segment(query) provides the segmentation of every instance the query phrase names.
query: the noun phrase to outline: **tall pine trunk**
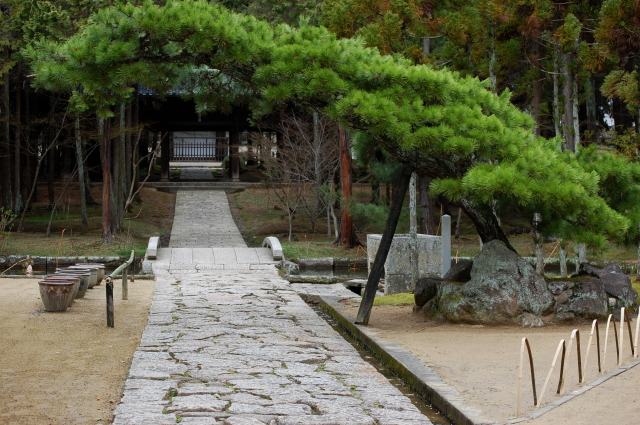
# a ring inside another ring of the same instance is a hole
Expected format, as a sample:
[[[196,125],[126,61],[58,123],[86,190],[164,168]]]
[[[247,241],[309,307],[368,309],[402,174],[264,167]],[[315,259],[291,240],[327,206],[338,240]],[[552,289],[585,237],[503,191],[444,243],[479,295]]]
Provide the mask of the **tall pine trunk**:
[[[573,128],[573,100],[572,102],[573,80],[570,68],[571,56],[569,53],[562,53],[562,74],[564,78],[563,87],[563,100],[564,110],[562,122],[562,126],[563,136],[565,140],[565,149],[575,152],[575,142]]]
[[[429,186],[429,178],[425,175],[419,175],[419,184],[421,215],[421,233],[434,236],[436,231],[433,216],[431,209],[431,200],[428,192]]]
[[[102,243],[107,244],[112,242],[113,238],[112,224],[113,220],[112,216],[111,197],[111,173],[110,169],[111,161],[111,144],[110,135],[111,119],[106,117],[103,122],[103,134],[101,148],[101,153],[103,177],[102,210]]]
[[[21,154],[22,142],[21,138],[22,134],[22,118],[21,114],[22,106],[22,92],[21,88],[22,72],[22,64],[19,62],[16,68],[16,84],[15,107],[15,131],[14,135],[15,139],[14,152],[14,174],[13,183],[14,187],[13,192],[14,197],[13,206],[13,211],[15,214],[19,214],[23,207],[23,203],[21,179]]]
[[[354,228],[353,219],[350,210],[350,206],[352,199],[352,180],[351,157],[349,142],[345,130],[339,125],[339,137],[341,165],[341,182],[342,198],[339,245],[351,248],[356,244],[356,237]]]
[[[554,45],[553,60],[553,117],[555,136],[557,137],[561,136],[561,125],[560,106],[559,91],[560,63],[560,49],[558,45]]]
[[[76,116],[75,123],[76,141],[75,139],[76,154],[76,158],[78,170],[79,187],[80,195],[81,221],[81,230],[84,235],[88,230],[88,225],[86,201],[85,189],[86,189],[84,178],[84,158],[82,146],[82,141],[80,129],[80,121],[79,116]]]
[[[0,205],[6,209],[12,209],[12,188],[10,147],[10,98],[9,94],[10,76],[8,71],[4,76],[2,99],[2,103],[3,133],[3,142],[0,146],[0,190],[2,198],[1,200],[2,204]]]

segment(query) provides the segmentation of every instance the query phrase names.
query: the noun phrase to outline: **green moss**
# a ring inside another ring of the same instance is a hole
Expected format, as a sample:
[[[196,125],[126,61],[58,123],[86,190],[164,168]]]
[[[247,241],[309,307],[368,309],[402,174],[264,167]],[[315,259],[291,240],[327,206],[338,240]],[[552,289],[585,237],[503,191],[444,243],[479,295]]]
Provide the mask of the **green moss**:
[[[374,306],[389,305],[395,306],[408,305],[413,305],[415,302],[413,293],[409,292],[407,293],[402,293],[384,296],[380,297],[376,297],[374,301]]]

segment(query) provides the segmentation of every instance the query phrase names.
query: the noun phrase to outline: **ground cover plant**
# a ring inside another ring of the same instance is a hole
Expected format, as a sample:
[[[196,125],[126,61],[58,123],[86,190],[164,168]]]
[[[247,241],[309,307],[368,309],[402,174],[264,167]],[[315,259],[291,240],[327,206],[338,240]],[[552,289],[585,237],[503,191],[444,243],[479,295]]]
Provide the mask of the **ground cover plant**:
[[[140,202],[135,202],[125,220],[123,231],[117,235],[112,244],[102,244],[101,236],[100,205],[89,205],[88,210],[88,233],[81,234],[79,192],[76,187],[69,190],[63,204],[53,219],[51,236],[47,237],[45,232],[50,218],[50,211],[46,195],[46,185],[40,185],[39,202],[34,203],[30,212],[26,215],[22,231],[12,230],[1,247],[0,255],[75,256],[128,256],[133,248],[138,256],[144,256],[149,237],[154,236],[169,235],[173,218],[175,194],[159,192],[152,188],[143,188],[140,194]],[[100,185],[94,185],[93,194],[97,197],[101,190]],[[62,184],[55,184],[56,193],[63,191]]]

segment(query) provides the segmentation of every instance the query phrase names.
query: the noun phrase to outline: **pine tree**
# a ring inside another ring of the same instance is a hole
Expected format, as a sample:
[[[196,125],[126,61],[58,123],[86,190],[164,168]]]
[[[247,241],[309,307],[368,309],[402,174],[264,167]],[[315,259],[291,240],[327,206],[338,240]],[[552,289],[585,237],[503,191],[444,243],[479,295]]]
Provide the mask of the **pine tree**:
[[[72,96],[72,105],[78,110],[94,110],[106,117],[114,115],[109,108],[132,99],[132,84],[141,83],[162,92],[180,83],[180,70],[185,66],[205,66],[222,72],[229,82],[252,92],[254,96],[237,98],[248,102],[256,116],[293,104],[322,111],[344,126],[367,135],[399,161],[414,167],[433,180],[433,191],[459,203],[474,223],[483,241],[498,239],[509,244],[493,213],[493,203],[517,205],[524,211],[547,207],[544,212],[550,223],[566,222],[597,242],[599,233],[614,238],[624,238],[631,224],[629,216],[616,211],[603,196],[597,171],[585,168],[572,152],[559,152],[556,141],[535,137],[533,119],[513,106],[507,89],[498,95],[487,90],[488,84],[475,78],[412,63],[399,57],[381,55],[376,49],[364,48],[360,39],[339,39],[325,29],[307,26],[296,29],[286,26],[273,27],[254,18],[233,13],[216,5],[201,1],[168,1],[165,7],[146,3],[141,6],[121,5],[99,11],[82,31],[63,43],[41,42],[23,51],[37,75],[36,83],[48,89],[82,88]]]

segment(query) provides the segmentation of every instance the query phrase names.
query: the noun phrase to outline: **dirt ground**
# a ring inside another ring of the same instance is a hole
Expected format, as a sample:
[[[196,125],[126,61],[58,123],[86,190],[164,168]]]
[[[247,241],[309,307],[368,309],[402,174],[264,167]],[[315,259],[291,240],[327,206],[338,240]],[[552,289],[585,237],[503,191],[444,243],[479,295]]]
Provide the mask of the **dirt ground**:
[[[0,301],[0,384],[3,393],[0,399],[0,424],[53,425],[110,422],[134,353],[146,324],[155,281],[139,279],[129,283],[129,300],[121,300],[121,281],[114,282],[115,328],[107,328],[104,283],[89,290],[84,298],[76,300],[66,312],[50,313],[44,311],[36,279],[1,278],[0,283],[2,294]]]
[[[468,404],[481,410],[485,418],[499,423],[516,416],[518,369],[521,341],[523,337],[527,337],[531,346],[535,370],[537,393],[540,394],[558,344],[564,338],[568,344],[572,329],[579,329],[581,337],[581,348],[583,365],[592,323],[569,326],[553,326],[531,329],[503,326],[490,327],[465,325],[439,324],[412,313],[412,306],[375,306],[368,326],[378,337],[404,347],[437,372],[446,383],[455,387],[462,395]],[[590,424],[626,424],[637,423],[637,415],[640,410],[640,394],[637,390],[637,384],[640,380],[640,365],[531,422],[532,424],[561,423]],[[576,355],[576,343],[568,357],[565,394],[579,388]],[[522,416],[534,411],[530,375],[527,369],[523,376]],[[543,405],[561,397],[555,393],[559,382],[559,359],[543,398]],[[594,339],[588,361],[584,382],[588,383],[598,378],[596,346]],[[615,343],[611,329],[604,367],[605,373],[616,369]],[[624,331],[623,364],[632,361],[627,329]],[[353,317],[357,314],[358,304],[344,306],[343,312]],[[600,324],[601,349],[604,349],[605,326]],[[524,365],[529,365],[526,353]],[[635,333],[635,320],[631,328]]]

